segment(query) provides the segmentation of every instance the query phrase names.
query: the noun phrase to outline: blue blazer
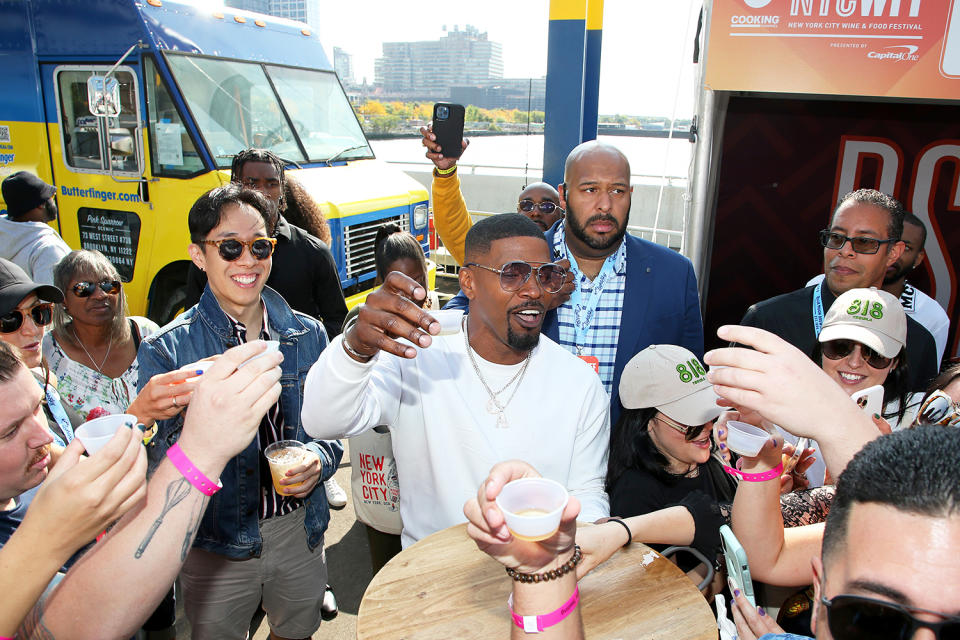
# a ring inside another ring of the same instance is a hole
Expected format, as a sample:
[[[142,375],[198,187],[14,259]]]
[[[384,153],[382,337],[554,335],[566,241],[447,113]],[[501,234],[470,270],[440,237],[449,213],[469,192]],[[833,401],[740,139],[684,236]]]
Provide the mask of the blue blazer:
[[[704,351],[704,337],[696,275],[690,260],[671,249],[627,234],[625,238],[627,253],[627,271],[620,331],[618,340],[610,402],[611,425],[615,426],[623,407],[620,401],[619,386],[623,369],[633,356],[652,344],[672,344],[685,347],[702,360]],[[542,333],[559,343],[558,315],[556,309],[547,313],[542,328]],[[469,300],[460,292],[444,308],[468,308]],[[562,219],[544,234],[552,251],[555,233]]]

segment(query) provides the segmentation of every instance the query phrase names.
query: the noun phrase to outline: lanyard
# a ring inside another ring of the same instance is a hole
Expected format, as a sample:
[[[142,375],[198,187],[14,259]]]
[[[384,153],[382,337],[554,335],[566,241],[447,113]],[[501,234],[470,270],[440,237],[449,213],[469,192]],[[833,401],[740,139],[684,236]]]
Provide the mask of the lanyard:
[[[47,405],[51,414],[59,426],[67,442],[62,442],[57,434],[53,433],[54,438],[60,446],[64,446],[74,439],[74,434],[72,426],[61,403],[59,396],[51,385],[44,385],[44,389]]]
[[[614,265],[617,253],[612,254],[606,258],[598,275],[593,281],[593,286],[585,302],[583,300],[580,284],[581,275],[576,260],[571,251],[567,257],[571,264],[571,268],[577,276],[577,283],[570,297],[574,318],[575,340],[578,355],[582,354],[583,346],[586,341],[586,335],[591,325],[601,298],[605,284],[614,276]]]
[[[822,285],[822,281],[816,285],[813,294],[813,319],[815,334],[817,338],[821,331],[823,325],[824,317],[823,303],[821,295]]]

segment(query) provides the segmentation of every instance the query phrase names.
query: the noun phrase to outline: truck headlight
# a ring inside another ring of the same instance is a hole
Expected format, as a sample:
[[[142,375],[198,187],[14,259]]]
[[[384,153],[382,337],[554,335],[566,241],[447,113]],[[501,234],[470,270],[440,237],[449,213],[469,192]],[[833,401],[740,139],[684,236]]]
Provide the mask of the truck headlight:
[[[415,207],[413,213],[413,227],[416,229],[421,229],[426,227],[428,223],[428,209],[426,204],[420,204]]]

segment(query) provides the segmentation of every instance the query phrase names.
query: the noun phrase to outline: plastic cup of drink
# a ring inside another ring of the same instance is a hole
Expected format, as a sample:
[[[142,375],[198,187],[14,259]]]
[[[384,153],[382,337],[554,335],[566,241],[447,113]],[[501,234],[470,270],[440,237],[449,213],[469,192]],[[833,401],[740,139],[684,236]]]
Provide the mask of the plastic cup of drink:
[[[180,367],[179,371],[191,371],[196,373],[195,377],[201,375],[214,364],[214,360],[203,360]],[[182,384],[188,380],[193,378],[189,378],[185,380],[172,383],[174,385]]]
[[[505,485],[496,499],[496,503],[503,513],[509,530],[518,539],[535,542],[552,536],[558,529],[563,511],[568,501],[569,496],[564,486],[557,482],[544,478],[525,478],[511,481]]]
[[[303,443],[295,440],[283,440],[271,444],[265,449],[264,454],[268,461],[275,490],[278,494],[285,495],[302,484],[302,482],[288,485],[280,485],[280,480],[287,477],[286,472],[295,467],[305,464],[309,459],[310,453]]]
[[[258,358],[262,357],[270,353],[279,351],[279,341],[274,340],[266,341],[267,348],[265,351],[258,354],[240,364],[237,368],[241,368],[252,362]]]
[[[460,332],[462,328],[462,320],[464,314],[462,310],[439,310],[435,311],[429,311],[430,315],[440,323],[441,327],[439,335],[452,335]]]
[[[136,416],[129,414],[113,414],[94,419],[79,426],[75,432],[76,438],[80,440],[88,454],[92,455],[106,444],[116,433],[122,427],[134,428],[138,421]]]
[[[727,422],[728,432],[726,444],[730,450],[740,455],[750,457],[758,455],[769,438],[771,434],[764,429],[742,422],[732,420]]]

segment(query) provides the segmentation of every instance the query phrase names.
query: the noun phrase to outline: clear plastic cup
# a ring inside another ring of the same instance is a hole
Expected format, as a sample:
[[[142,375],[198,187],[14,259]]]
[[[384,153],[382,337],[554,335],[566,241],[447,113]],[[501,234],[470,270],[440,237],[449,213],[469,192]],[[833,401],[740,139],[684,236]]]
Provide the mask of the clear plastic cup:
[[[441,327],[439,335],[453,335],[462,331],[462,320],[464,314],[462,310],[438,310],[436,311],[429,311],[429,314],[440,323]]]
[[[129,414],[113,414],[94,419],[79,426],[75,431],[76,438],[80,440],[89,456],[93,454],[107,444],[121,427],[135,428],[138,421],[136,416]]]
[[[275,490],[278,494],[285,495],[303,483],[298,483],[286,485],[280,485],[280,480],[286,477],[286,472],[290,469],[304,464],[308,461],[310,453],[303,443],[295,440],[283,440],[271,444],[264,450],[271,472]]]
[[[568,493],[564,486],[557,482],[544,478],[524,478],[507,483],[496,498],[496,503],[503,513],[509,530],[518,539],[529,541],[539,541],[552,536],[558,529],[563,511],[569,499]]]
[[[764,429],[742,422],[732,420],[727,422],[728,432],[726,443],[730,450],[742,456],[753,457],[759,454],[771,434]]]
[[[280,343],[279,341],[273,340],[268,340],[270,341],[265,341],[267,346],[266,350],[258,354],[238,365],[238,369],[243,367],[257,359],[266,355],[273,352],[278,352]]]

